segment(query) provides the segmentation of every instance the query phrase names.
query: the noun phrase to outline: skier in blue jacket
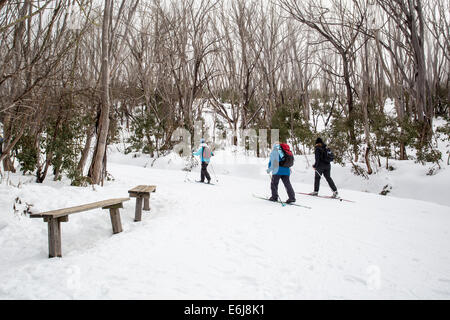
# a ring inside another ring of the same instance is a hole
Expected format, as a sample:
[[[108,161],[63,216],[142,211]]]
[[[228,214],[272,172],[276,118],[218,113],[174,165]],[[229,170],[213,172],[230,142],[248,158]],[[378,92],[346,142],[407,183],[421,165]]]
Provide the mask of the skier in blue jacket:
[[[201,177],[200,182],[204,182],[205,178],[207,179],[207,182],[209,185],[211,178],[207,170],[207,167],[210,161],[210,156],[211,156],[215,155],[210,150],[208,146],[205,142],[205,139],[201,138],[203,139],[200,139],[200,146],[197,152],[193,153],[194,156],[200,156],[201,162]]]
[[[290,177],[291,169],[288,167],[284,167],[279,165],[280,161],[284,158],[284,154],[282,149],[279,143],[275,143],[271,152],[268,166],[267,173],[272,173],[271,186],[271,191],[272,195],[268,200],[274,201],[278,201],[278,185],[281,178],[289,198],[285,203],[291,203],[296,201],[295,197],[295,193],[292,186],[290,182]]]

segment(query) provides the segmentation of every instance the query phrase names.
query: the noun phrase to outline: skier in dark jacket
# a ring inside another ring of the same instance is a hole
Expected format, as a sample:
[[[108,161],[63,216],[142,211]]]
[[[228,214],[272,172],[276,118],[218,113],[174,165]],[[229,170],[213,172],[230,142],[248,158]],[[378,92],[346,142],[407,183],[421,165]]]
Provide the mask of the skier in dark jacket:
[[[331,170],[331,166],[329,162],[324,159],[326,155],[326,145],[320,137],[316,139],[315,146],[315,163],[313,164],[313,168],[315,171],[314,190],[315,191],[309,194],[317,197],[320,185],[320,180],[322,175],[324,176],[333,192],[332,197],[336,198],[338,195],[337,188],[334,183],[330,175]]]
[[[295,193],[292,186],[290,182],[290,177],[291,169],[288,167],[284,167],[278,164],[283,160],[284,154],[279,143],[275,143],[271,152],[268,166],[267,173],[272,173],[271,186],[271,191],[272,195],[268,200],[274,201],[278,201],[278,185],[281,178],[284,185],[289,198],[285,203],[292,203],[296,201],[295,197]]]

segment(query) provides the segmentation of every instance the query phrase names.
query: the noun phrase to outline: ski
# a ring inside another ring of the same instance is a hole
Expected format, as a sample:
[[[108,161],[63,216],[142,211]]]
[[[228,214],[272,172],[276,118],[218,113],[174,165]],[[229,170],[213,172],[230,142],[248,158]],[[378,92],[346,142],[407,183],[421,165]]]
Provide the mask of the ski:
[[[329,199],[340,200],[341,202],[344,201],[348,202],[355,203],[355,201],[344,199],[343,199],[339,197],[333,198],[335,197],[329,196],[321,196],[319,195],[315,196],[308,193],[299,192],[295,192],[298,194],[307,195],[312,197],[316,197]]]
[[[275,202],[275,201],[268,200],[270,199],[266,197],[253,194],[252,193],[253,197],[264,200],[269,201],[274,203],[278,203],[282,205],[283,207],[286,206],[295,206],[309,209],[313,209],[310,207],[306,206],[295,203],[286,203],[279,200]]]
[[[214,185],[214,186],[217,184],[210,182],[209,184],[205,182],[202,182],[197,180],[193,180],[189,178],[187,178],[183,181],[185,182],[198,183],[200,183],[208,185]]]
[[[200,183],[208,185],[217,185],[211,182],[209,183],[195,180],[196,183]]]

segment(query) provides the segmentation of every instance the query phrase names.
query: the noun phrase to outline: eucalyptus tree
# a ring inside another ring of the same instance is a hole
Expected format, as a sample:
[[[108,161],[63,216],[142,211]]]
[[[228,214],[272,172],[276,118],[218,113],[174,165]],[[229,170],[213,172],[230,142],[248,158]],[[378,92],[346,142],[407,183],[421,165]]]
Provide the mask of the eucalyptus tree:
[[[352,84],[352,66],[360,49],[357,45],[357,40],[362,33],[366,16],[366,7],[357,1],[341,1],[337,0],[325,1],[305,1],[301,2],[293,0],[279,0],[281,7],[295,20],[305,25],[315,32],[319,43],[326,42],[337,56],[339,56],[342,67],[342,74],[335,74],[344,80],[346,91],[346,112],[348,123],[349,138],[353,148],[353,153],[356,161],[358,158],[358,143],[355,131],[355,117],[354,84]]]

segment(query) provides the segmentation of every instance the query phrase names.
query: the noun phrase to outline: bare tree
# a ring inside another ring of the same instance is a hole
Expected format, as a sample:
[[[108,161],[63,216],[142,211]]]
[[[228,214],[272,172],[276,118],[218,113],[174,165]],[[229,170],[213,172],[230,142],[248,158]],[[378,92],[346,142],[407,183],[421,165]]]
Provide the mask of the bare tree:
[[[314,30],[318,34],[319,38],[318,43],[325,41],[334,49],[341,59],[343,73],[341,76],[345,83],[347,99],[347,109],[350,141],[353,146],[353,152],[357,161],[358,155],[358,145],[355,133],[354,98],[354,88],[351,82],[351,66],[359,48],[355,46],[358,36],[361,34],[366,16],[365,8],[356,1],[352,1],[351,3],[339,1],[330,1],[328,5],[321,1],[315,1],[299,2],[292,0],[280,0],[281,7],[294,19]]]
[[[110,94],[111,72],[111,66],[117,68],[119,67],[113,63],[117,63],[118,57],[124,44],[124,41],[116,40],[118,33],[118,27],[121,23],[121,21],[126,13],[125,6],[125,1],[122,1],[119,7],[117,15],[115,20],[115,24],[113,23],[114,5],[112,0],[105,0],[104,4],[102,28],[101,65],[101,105],[97,125],[97,139],[88,175],[91,179],[91,183],[96,184],[103,183],[106,173],[106,155],[108,140],[108,136],[110,132],[110,119],[111,99]],[[127,36],[128,27],[131,21],[135,9],[137,5],[135,0],[131,7],[127,22],[126,21],[123,37]],[[115,42],[119,41],[119,45]]]
[[[415,102],[417,120],[422,123],[421,141],[425,144],[425,140],[430,139],[430,135],[432,128],[433,109],[430,103],[430,96],[429,85],[427,79],[427,69],[425,61],[425,17],[421,0],[397,0],[393,1],[381,0],[377,0],[377,4],[383,9],[391,20],[395,22],[395,27],[401,31],[407,46],[408,50],[406,50],[412,59],[414,67],[413,79],[404,79],[413,83],[410,89]],[[393,54],[392,50],[386,45],[384,46]],[[406,74],[403,71],[402,75],[407,78]],[[398,64],[398,59],[393,60]]]

